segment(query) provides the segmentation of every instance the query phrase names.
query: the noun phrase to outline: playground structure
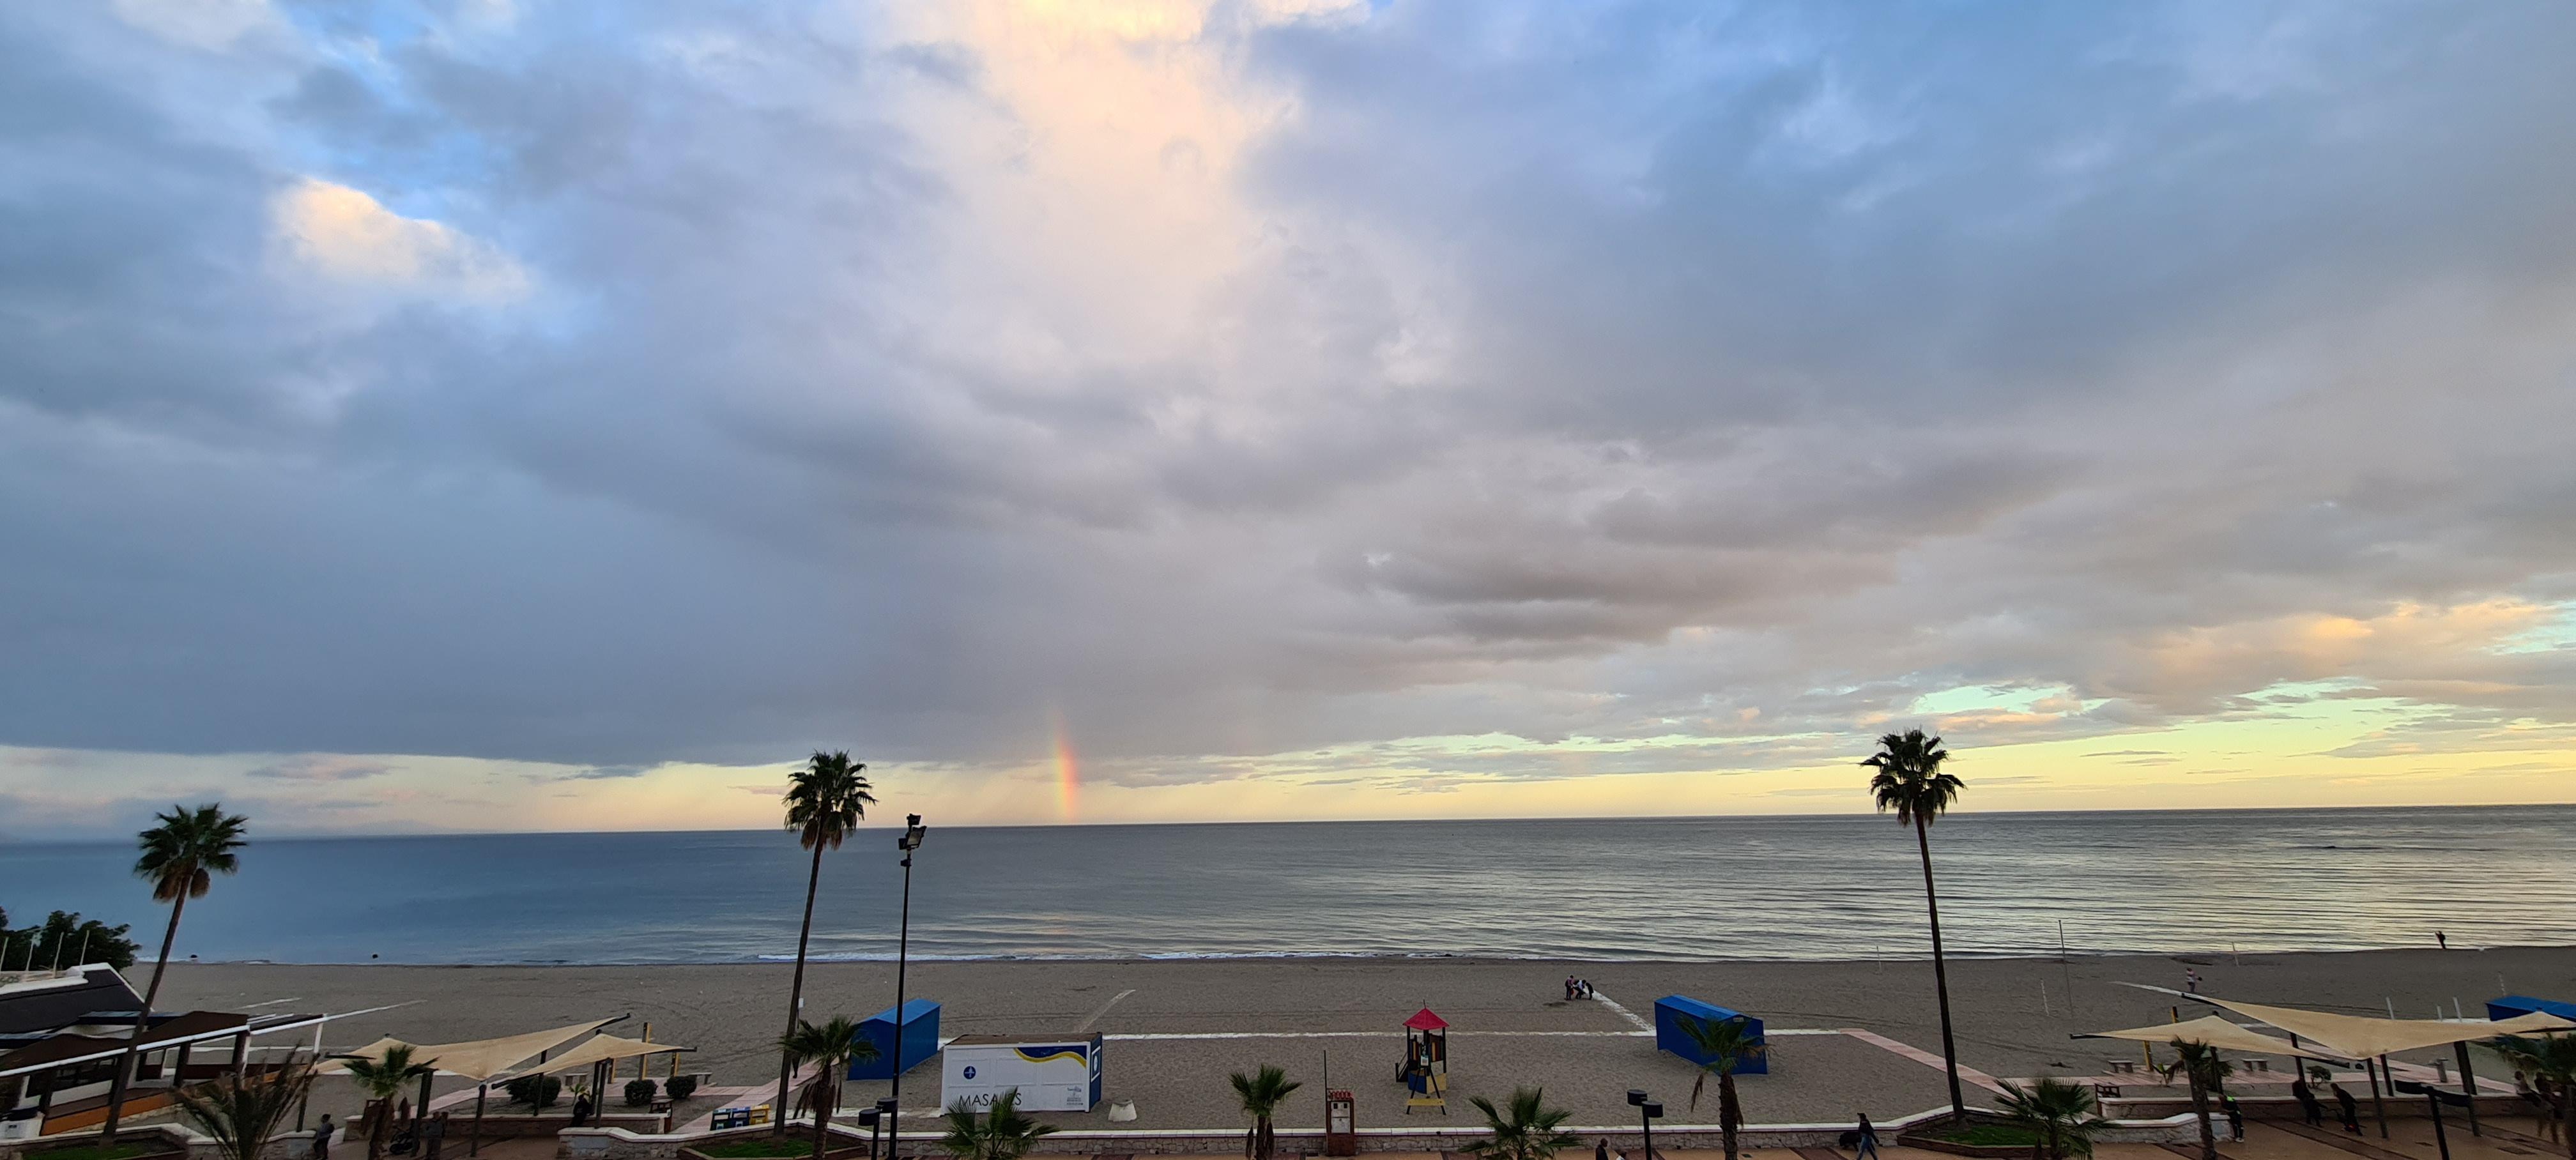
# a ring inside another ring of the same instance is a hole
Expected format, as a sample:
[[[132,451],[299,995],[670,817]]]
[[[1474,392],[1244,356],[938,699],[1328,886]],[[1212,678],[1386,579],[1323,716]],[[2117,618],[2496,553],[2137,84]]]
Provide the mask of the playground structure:
[[[1406,1021],[1406,1056],[1398,1077],[1408,1088],[1406,1115],[1418,1108],[1435,1109],[1447,1115],[1448,1074],[1446,1040],[1449,1024],[1425,1006]]]

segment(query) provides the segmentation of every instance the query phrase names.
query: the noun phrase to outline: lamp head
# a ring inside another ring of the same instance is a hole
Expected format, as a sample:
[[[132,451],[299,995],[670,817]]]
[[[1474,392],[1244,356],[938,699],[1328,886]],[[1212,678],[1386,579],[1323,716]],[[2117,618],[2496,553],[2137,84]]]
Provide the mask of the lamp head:
[[[1645,1106],[1648,1100],[1648,1093],[1643,1089],[1629,1089],[1626,1095],[1626,1100],[1629,1105],[1641,1107]]]
[[[1643,1105],[1642,1110],[1645,1117],[1650,1120],[1664,1117],[1664,1107],[1658,1102],[1648,1102]]]

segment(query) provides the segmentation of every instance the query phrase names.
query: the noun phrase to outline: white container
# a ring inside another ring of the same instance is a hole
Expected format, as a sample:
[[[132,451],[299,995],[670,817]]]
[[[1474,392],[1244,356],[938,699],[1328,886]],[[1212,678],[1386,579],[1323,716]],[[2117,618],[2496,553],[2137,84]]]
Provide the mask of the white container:
[[[1101,1035],[1044,1039],[985,1035],[957,1037],[942,1047],[943,1073],[942,1106],[954,1107],[961,1099],[980,1110],[1006,1091],[1018,1090],[1018,1107],[1024,1111],[1088,1112],[1101,1100]]]

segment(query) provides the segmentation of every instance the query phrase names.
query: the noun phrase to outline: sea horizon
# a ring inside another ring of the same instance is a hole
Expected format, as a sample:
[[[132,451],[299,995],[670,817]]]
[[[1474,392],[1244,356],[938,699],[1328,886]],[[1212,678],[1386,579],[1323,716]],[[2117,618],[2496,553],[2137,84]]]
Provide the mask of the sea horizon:
[[[1843,960],[1909,958],[1928,953],[1919,868],[1910,835],[1880,814],[1658,818],[932,827],[912,882],[911,957],[924,960],[1437,957],[1628,960]],[[2432,944],[2439,929],[2457,946],[2576,944],[2576,889],[2559,870],[2576,862],[2576,805],[1956,813],[1932,828],[1947,945],[1958,956],[2057,954],[2084,954],[2349,950]],[[243,850],[242,870],[190,905],[174,958],[301,963],[560,964],[761,962],[793,956],[810,857],[782,830],[274,838]],[[58,908],[129,926],[149,957],[161,910],[129,872],[130,844],[91,842],[0,846],[0,904],[21,924]],[[892,958],[901,881],[891,848],[857,840],[824,855],[810,957],[821,962]]]

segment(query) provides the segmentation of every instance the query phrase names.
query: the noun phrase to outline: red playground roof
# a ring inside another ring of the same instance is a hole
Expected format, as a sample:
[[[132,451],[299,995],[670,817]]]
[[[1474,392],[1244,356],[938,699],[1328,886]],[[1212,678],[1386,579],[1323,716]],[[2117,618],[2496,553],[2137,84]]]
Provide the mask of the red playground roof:
[[[1445,1030],[1451,1025],[1426,1007],[1405,1021],[1404,1026],[1416,1030]]]

